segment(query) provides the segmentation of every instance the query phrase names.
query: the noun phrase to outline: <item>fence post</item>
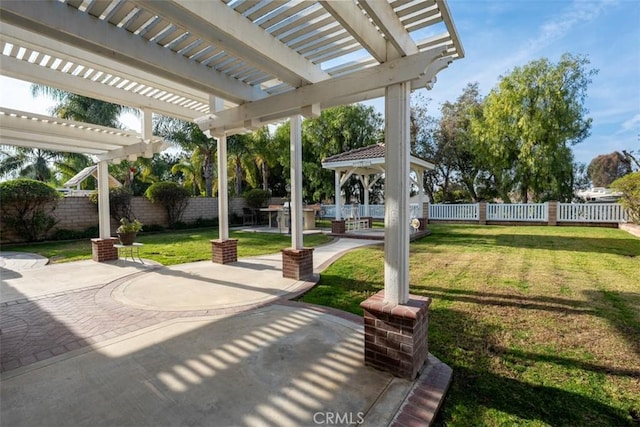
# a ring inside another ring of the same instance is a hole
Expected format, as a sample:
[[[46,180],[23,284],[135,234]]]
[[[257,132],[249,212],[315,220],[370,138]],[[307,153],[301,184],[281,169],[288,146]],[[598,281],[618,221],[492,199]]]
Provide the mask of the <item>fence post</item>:
[[[551,226],[556,226],[557,224],[558,212],[558,201],[549,201],[548,203],[547,201],[548,215],[548,225]]]
[[[478,203],[479,223],[481,225],[486,225],[487,223],[487,219],[486,221],[487,215],[487,206],[486,202],[480,202]]]

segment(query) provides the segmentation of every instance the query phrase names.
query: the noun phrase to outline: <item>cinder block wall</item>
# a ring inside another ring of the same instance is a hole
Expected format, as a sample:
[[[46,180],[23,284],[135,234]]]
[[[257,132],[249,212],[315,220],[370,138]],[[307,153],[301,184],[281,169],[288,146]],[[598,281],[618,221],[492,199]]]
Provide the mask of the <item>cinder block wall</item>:
[[[98,226],[98,207],[87,197],[66,197],[60,199],[56,208],[52,213],[58,222],[54,229],[61,229],[81,231],[93,226]],[[148,225],[155,224],[163,226],[168,226],[165,209],[160,205],[152,203],[144,197],[132,197],[132,209],[135,217],[143,223]],[[218,218],[218,198],[195,197],[190,199],[182,218],[182,222],[193,222],[199,218],[206,219]],[[241,197],[230,197],[229,202],[229,210],[230,214],[242,215],[243,208],[247,206],[245,199]],[[2,231],[2,243],[15,242],[21,241],[17,235],[0,223]],[[269,204],[282,204],[283,200],[279,198],[272,198]],[[111,229],[113,234],[119,224],[112,220]]]

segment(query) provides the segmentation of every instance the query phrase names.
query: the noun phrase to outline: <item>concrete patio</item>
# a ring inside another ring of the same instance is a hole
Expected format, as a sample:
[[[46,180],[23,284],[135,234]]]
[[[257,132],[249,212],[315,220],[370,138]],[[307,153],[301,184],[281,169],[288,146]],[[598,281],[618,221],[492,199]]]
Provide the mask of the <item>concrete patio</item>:
[[[429,425],[450,381],[450,369],[432,356],[417,381],[402,380],[363,365],[363,330],[361,317],[330,309],[289,301],[316,283],[317,275],[309,282],[281,278],[280,254],[242,259],[231,266],[202,262],[166,267],[125,262],[97,263],[86,261],[44,266],[23,259],[25,269],[6,261],[2,270],[1,328],[2,360],[2,421],[11,426],[48,425],[162,425],[267,426],[346,425],[365,420],[364,425]],[[314,270],[319,272],[346,251],[371,243],[361,240],[341,239],[314,250]]]

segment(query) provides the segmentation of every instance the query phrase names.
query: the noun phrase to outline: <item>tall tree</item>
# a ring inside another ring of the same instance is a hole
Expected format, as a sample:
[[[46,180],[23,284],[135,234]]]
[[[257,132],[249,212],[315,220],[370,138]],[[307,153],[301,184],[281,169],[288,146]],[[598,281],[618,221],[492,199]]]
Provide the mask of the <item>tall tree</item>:
[[[479,86],[477,82],[468,84],[454,103],[446,101],[441,108],[442,115],[439,124],[439,131],[437,136],[440,140],[439,145],[446,147],[453,166],[456,172],[458,180],[467,191],[474,202],[478,200],[478,195],[476,189],[476,179],[481,170],[474,151],[474,137],[471,131],[471,119],[479,117],[481,113],[482,101],[479,91]]]
[[[0,152],[0,176],[19,176],[25,178],[29,178],[44,182],[50,181],[53,177],[53,173],[51,169],[51,162],[62,157],[62,153],[54,151],[35,148],[17,147],[7,147]]]
[[[250,134],[236,134],[227,138],[228,150],[229,173],[234,183],[234,192],[235,196],[241,196],[243,189],[243,183],[246,183],[253,188],[257,187],[258,179],[257,169],[255,161],[256,159],[253,149],[253,136]]]
[[[383,140],[382,116],[371,107],[357,104],[324,109],[319,117],[303,121],[303,172],[305,177],[304,190],[304,197],[311,201],[323,201],[334,194],[334,185],[333,172],[322,168],[321,160],[336,154],[377,143]],[[344,186],[348,202],[352,194],[358,194],[362,203],[364,194],[361,184],[356,177],[352,177]]]
[[[198,165],[201,169],[201,174],[204,180],[204,189],[206,197],[212,197],[213,193],[215,168],[214,164],[216,156],[217,144],[215,139],[207,137],[199,128],[195,123],[187,122],[170,118],[163,117],[154,123],[154,132],[179,146],[191,154],[191,160],[194,165]]]
[[[616,151],[612,153],[599,155],[592,159],[587,170],[587,174],[595,187],[608,187],[617,179],[627,174],[632,172],[631,160],[621,153]]]
[[[88,123],[117,128],[122,128],[122,124],[119,121],[120,114],[127,112],[134,114],[140,114],[137,109],[78,95],[74,93],[42,85],[35,84],[31,86],[31,90],[34,97],[41,96],[48,97],[58,103],[52,107],[51,113],[57,117]]]
[[[552,199],[572,200],[573,158],[570,146],[582,141],[589,135],[592,119],[585,117],[588,112],[584,105],[589,79],[598,71],[586,69],[590,62],[585,57],[565,54],[555,64],[546,59],[535,60],[522,67],[517,67],[507,76],[502,77],[497,87],[492,90],[485,100],[481,118],[472,119],[472,128],[477,139],[476,150],[493,177],[503,199],[510,202],[510,191],[517,191],[521,200],[527,203],[530,194],[536,202]]]

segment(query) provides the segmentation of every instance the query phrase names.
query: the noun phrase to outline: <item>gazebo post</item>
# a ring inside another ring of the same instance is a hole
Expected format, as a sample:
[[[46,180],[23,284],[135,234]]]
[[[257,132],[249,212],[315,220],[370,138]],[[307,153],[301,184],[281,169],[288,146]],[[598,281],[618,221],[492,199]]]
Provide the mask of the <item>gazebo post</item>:
[[[427,331],[428,307],[431,299],[409,295],[409,197],[408,193],[410,145],[409,123],[410,101],[410,83],[401,83],[386,87],[385,94],[385,243],[384,249],[385,267],[384,289],[360,304],[364,311],[365,335],[365,364],[390,372],[397,376],[412,379],[417,376],[428,357]]]
[[[334,172],[334,182],[335,204],[335,218],[332,222],[332,226],[331,229],[333,234],[344,234],[346,231],[345,220],[341,218],[341,211],[342,207],[341,200],[341,183],[342,173],[340,169],[336,168]]]
[[[370,217],[369,198],[369,191],[370,193],[369,184],[370,178],[368,174],[363,175],[364,198],[364,216],[369,217]]]
[[[296,279],[296,280],[308,278],[313,275],[313,248],[303,248],[302,202],[302,116],[296,115],[290,118],[290,148],[291,164],[290,169],[291,191],[290,215],[292,247],[288,248],[282,250],[283,264],[283,277]]]
[[[99,238],[91,239],[92,245],[92,258],[94,261],[101,262],[118,259],[118,250],[113,246],[117,239],[111,237],[110,223],[109,192],[109,184],[108,161],[102,160],[97,163],[98,181],[98,207],[99,229]]]

